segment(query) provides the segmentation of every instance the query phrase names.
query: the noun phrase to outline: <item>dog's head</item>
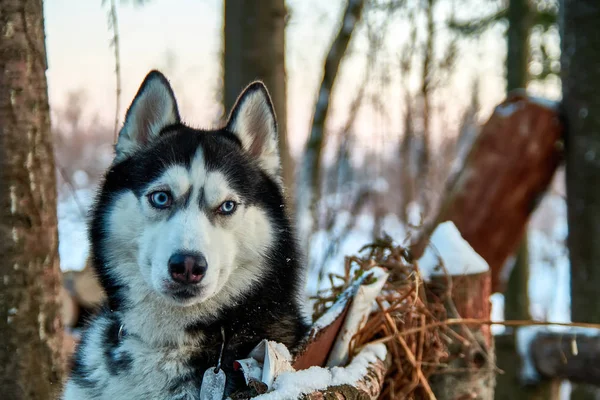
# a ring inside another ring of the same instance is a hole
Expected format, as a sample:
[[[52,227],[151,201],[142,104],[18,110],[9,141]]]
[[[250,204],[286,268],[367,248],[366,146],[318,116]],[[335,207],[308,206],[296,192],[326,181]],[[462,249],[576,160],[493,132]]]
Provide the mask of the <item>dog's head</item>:
[[[94,211],[91,233],[95,260],[102,281],[109,294],[125,290],[160,296],[182,306],[200,303],[223,292],[233,296],[248,290],[267,273],[264,269],[278,236],[277,228],[285,220],[280,173],[276,120],[269,94],[262,83],[253,83],[243,91],[233,109],[225,126],[217,130],[197,130],[182,124],[173,92],[166,78],[160,72],[152,71],[143,82],[128,111],[116,145],[115,161],[107,174]]]

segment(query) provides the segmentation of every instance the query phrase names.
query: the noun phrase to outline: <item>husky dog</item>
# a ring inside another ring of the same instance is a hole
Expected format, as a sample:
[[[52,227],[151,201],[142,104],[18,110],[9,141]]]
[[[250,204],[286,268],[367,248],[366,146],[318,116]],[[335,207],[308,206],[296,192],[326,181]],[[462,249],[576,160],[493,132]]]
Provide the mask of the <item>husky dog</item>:
[[[294,351],[307,333],[307,324],[301,304],[304,273],[292,229],[284,208],[277,141],[277,123],[269,95],[263,83],[256,82],[247,87],[240,96],[223,128],[215,130],[194,129],[182,123],[173,92],[166,78],[159,71],[151,71],[145,79],[127,112],[116,146],[116,156],[104,179],[93,210],[90,232],[94,265],[108,298],[106,306],[87,326],[73,360],[73,368],[63,397],[68,400],[105,399],[199,399],[204,371],[219,364],[227,377],[226,396],[244,381],[240,374],[234,371],[234,360],[244,358],[263,338],[281,342]]]

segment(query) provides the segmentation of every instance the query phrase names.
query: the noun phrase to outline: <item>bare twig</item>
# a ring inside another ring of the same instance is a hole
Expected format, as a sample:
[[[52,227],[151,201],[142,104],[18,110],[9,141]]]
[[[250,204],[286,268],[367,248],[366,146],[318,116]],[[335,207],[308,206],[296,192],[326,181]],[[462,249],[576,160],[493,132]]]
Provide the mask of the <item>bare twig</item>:
[[[115,0],[110,0],[110,4],[108,12],[108,26],[113,34],[110,44],[114,51],[115,65],[116,91],[116,103],[114,127],[114,140],[116,143],[119,127],[120,102],[121,92],[121,79],[120,56],[119,34],[117,12]],[[106,0],[102,0],[102,5],[106,4]]]

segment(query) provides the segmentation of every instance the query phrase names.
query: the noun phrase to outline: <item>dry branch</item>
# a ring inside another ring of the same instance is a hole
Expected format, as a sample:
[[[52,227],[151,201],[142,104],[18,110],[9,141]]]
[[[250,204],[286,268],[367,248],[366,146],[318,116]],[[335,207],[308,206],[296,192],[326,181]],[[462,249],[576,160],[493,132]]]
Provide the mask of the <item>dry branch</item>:
[[[364,4],[364,0],[348,0],[344,12],[339,30],[330,48],[325,61],[323,77],[320,86],[312,122],[311,132],[304,151],[301,169],[300,185],[305,185],[298,190],[298,210],[309,208],[314,217],[316,201],[319,196],[322,152],[325,139],[325,124],[329,109],[332,90],[342,61],[346,53],[352,35],[361,17]],[[309,232],[303,232],[303,236],[307,236]]]

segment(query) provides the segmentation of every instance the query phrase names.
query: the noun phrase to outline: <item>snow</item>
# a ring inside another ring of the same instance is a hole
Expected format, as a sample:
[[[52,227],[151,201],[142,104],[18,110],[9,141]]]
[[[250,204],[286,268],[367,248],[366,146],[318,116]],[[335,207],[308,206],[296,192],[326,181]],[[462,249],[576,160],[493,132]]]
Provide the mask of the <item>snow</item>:
[[[520,327],[516,329],[516,338],[517,350],[521,358],[522,362],[520,374],[520,379],[523,384],[532,384],[540,381],[541,377],[535,367],[530,354],[530,347],[532,342],[539,333],[545,331],[547,327],[541,326],[527,326],[525,327]]]
[[[336,320],[346,307],[348,301],[348,297],[342,296],[313,324],[313,334],[316,334],[317,332],[330,325]]]
[[[331,368],[313,367],[305,370],[289,372],[284,372],[275,379],[273,386],[274,391],[255,397],[255,399],[264,400],[285,400],[297,398],[304,394],[307,394],[333,386],[348,384],[354,384],[367,374],[369,365],[379,360],[384,360],[387,355],[387,348],[383,343],[368,345],[356,356],[348,366],[344,367],[335,367]]]
[[[519,102],[510,103],[502,105],[498,105],[495,109],[494,114],[504,118],[509,117],[520,109],[524,107],[523,106],[522,102],[518,101]]]
[[[73,270],[80,270],[84,268],[89,251],[89,245],[87,233],[87,213],[90,206],[92,204],[94,191],[93,188],[76,189],[75,195],[67,189],[63,190],[58,202],[57,212],[58,218],[59,248],[60,262],[62,271]]]
[[[430,243],[424,254],[418,262],[419,268],[424,280],[428,280],[434,276],[442,276],[447,273],[450,275],[463,275],[481,273],[490,270],[487,262],[478,254],[473,249],[463,238],[453,222],[449,221],[441,224],[436,228],[431,238]],[[440,260],[443,264],[444,268],[440,268]]]
[[[314,323],[310,333],[314,336],[322,329],[332,324],[344,310],[349,300],[353,298],[362,283],[369,277],[373,276],[374,272],[368,271],[370,272],[365,273],[357,279],[347,288],[343,292],[329,309]]]
[[[547,108],[554,110],[558,109],[560,103],[557,101],[535,96],[528,95],[528,99],[533,103],[541,106]]]

